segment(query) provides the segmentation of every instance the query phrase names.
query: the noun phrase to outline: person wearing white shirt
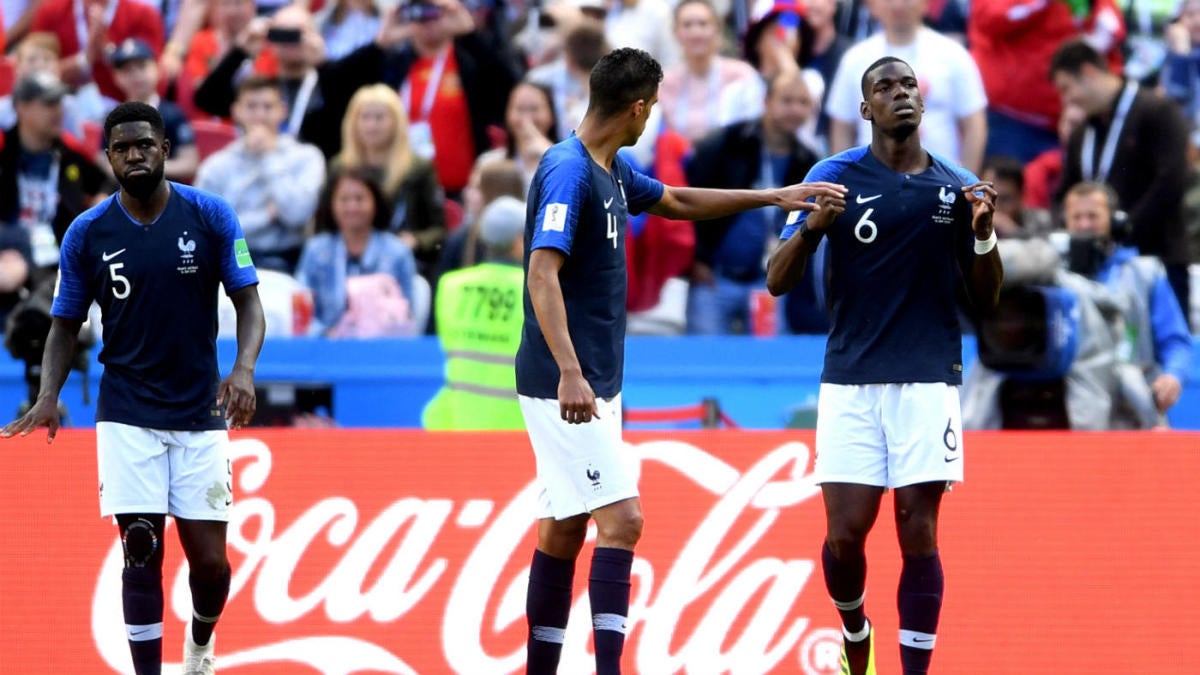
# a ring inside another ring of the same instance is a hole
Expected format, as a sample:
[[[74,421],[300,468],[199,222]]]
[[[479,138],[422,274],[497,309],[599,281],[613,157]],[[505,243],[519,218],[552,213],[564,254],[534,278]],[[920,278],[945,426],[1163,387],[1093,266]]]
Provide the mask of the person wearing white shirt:
[[[870,123],[862,118],[860,110],[863,95],[859,76],[872,63],[883,56],[894,56],[907,61],[920,76],[919,83],[925,107],[920,133],[923,147],[975,173],[981,169],[987,134],[986,110],[987,100],[979,70],[971,56],[962,45],[924,26],[922,22],[928,0],[871,0],[871,9],[883,27],[882,31],[851,47],[844,55],[832,83],[827,101],[827,110],[830,120],[830,152],[836,153],[857,145],[870,143]]]

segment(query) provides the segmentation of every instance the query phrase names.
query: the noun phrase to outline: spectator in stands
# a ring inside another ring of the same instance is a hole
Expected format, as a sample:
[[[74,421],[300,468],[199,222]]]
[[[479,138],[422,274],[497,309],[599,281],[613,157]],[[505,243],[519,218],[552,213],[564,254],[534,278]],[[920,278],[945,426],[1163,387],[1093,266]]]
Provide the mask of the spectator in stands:
[[[1179,399],[1183,383],[1191,369],[1192,343],[1185,317],[1168,281],[1165,269],[1159,259],[1139,255],[1136,249],[1121,244],[1113,232],[1120,209],[1119,197],[1111,187],[1094,181],[1073,184],[1064,198],[1064,222],[1072,240],[1071,270],[1102,283],[1122,299],[1123,325],[1119,333],[1118,357],[1134,369],[1134,377],[1122,378],[1123,404],[1114,407],[1114,428],[1140,428],[1165,425],[1165,414]],[[1150,405],[1138,404],[1148,397],[1136,394],[1147,386]]]
[[[883,31],[850,48],[845,54],[832,84],[828,104],[830,123],[830,151],[834,153],[870,142],[870,124],[859,114],[863,95],[859,76],[878,58],[889,55],[904,59],[920,75],[920,87],[925,108],[921,126],[922,142],[924,147],[976,173],[980,170],[987,136],[986,98],[979,70],[971,56],[962,45],[922,25],[927,0],[895,0],[885,3],[877,0],[874,10],[883,27]]]
[[[672,34],[672,5],[665,0],[578,0],[581,6],[603,8],[605,15],[604,19],[607,42],[612,48],[629,47],[641,49],[651,54],[664,69],[674,66],[679,60],[679,48]]]
[[[382,22],[376,41],[337,61],[326,64],[322,76],[322,88],[333,110],[344,110],[354,92],[361,86],[381,82],[399,91],[410,121],[409,130],[411,148],[420,156],[433,161],[442,187],[453,198],[465,187],[476,156],[493,145],[487,127],[503,125],[505,101],[519,74],[488,50],[485,42],[475,32],[473,17],[458,0],[410,0],[392,9]]]
[[[505,118],[505,145],[486,152],[478,158],[477,163],[498,159],[508,159],[514,162],[524,176],[526,189],[531,182],[542,156],[548,148],[559,140],[558,129],[559,125],[552,98],[552,92],[544,85],[529,81],[522,81],[515,86],[510,94]]]
[[[1179,5],[1179,17],[1165,29],[1168,52],[1162,74],[1162,80],[1167,96],[1176,101],[1182,106],[1193,127],[1200,123],[1200,0],[1185,0]]]
[[[32,287],[34,266],[30,244],[29,230],[14,223],[0,223],[0,328],[5,327],[8,315]]]
[[[410,145],[408,133],[408,120],[396,91],[379,83],[361,88],[352,99],[342,122],[342,151],[332,162],[332,169],[359,169],[365,171],[380,186],[391,215],[389,229],[400,237],[416,256],[422,274],[428,277],[439,255],[446,233],[444,198],[431,163],[415,154]]]
[[[839,4],[838,0],[804,0],[805,13],[805,21],[812,31],[812,57],[808,65],[819,73],[824,83],[832,83],[838,67],[845,52],[854,42],[839,32],[835,22]],[[826,85],[820,105],[816,133],[817,138],[828,138],[829,117],[826,109],[830,88]]]
[[[485,249],[485,256],[477,264],[447,273],[439,281],[434,303],[439,340],[446,355],[446,383],[422,413],[422,426],[427,429],[448,430],[519,430],[524,428],[524,420],[516,396],[514,360],[522,336],[524,273],[522,266],[526,206],[524,201],[510,196],[502,196],[484,208],[478,227],[478,239]]]
[[[1024,173],[1025,179],[1024,203],[1026,207],[1049,210],[1053,206],[1055,197],[1061,190],[1061,181],[1064,163],[1064,148],[1068,145],[1071,135],[1085,123],[1087,115],[1078,105],[1067,104],[1062,107],[1058,125],[1058,133],[1059,145],[1043,152],[1025,165]]]
[[[1033,236],[1043,236],[1053,229],[1053,222],[1050,212],[1045,209],[1028,208],[1024,204],[1024,168],[1020,161],[1010,157],[999,156],[987,158],[980,174],[980,180],[991,182],[997,193],[993,218],[993,226],[999,238],[1027,238]]]
[[[582,119],[588,100],[588,83],[591,70],[603,55],[611,51],[600,23],[585,19],[568,30],[564,36],[564,46],[562,54],[553,60],[529,71],[526,80],[548,87],[551,93],[556,121],[555,135],[560,138],[566,138]]]
[[[60,70],[58,38],[52,33],[41,32],[30,34],[17,45],[14,57],[14,81],[36,72],[48,72],[58,78]],[[84,123],[101,119],[109,108],[93,83],[80,88],[77,94],[67,93],[62,100],[64,130],[80,140],[84,138]],[[16,114],[11,94],[0,97],[0,129],[11,128],[16,122]]]
[[[181,108],[172,102],[163,100],[158,94],[159,76],[158,64],[154,54],[147,44],[135,38],[130,38],[118,45],[110,58],[116,82],[125,95],[124,101],[136,101],[155,106],[162,116],[165,127],[165,137],[170,143],[170,154],[165,163],[165,178],[176,181],[190,181],[199,166],[199,153],[192,127]]]
[[[153,6],[136,0],[45,0],[39,7],[33,21],[32,30],[53,32],[59,40],[62,61],[61,76],[70,86],[81,86],[93,80],[103,95],[115,100],[122,96],[114,80],[112,71],[107,60],[107,54],[118,44],[131,37],[143,39],[158,56],[164,44],[164,28],[162,18]]]
[[[1082,36],[1108,56],[1110,65],[1119,68],[1121,43],[1125,36],[1124,22],[1115,0],[1073,3],[1060,0],[1029,2],[1022,0],[973,0],[970,4],[969,32],[971,53],[981,72],[988,99],[986,155],[1008,155],[1024,163],[1057,145],[1055,128],[1060,116],[1061,103],[1051,83],[1044,75],[1048,70],[1053,53],[1063,41]]]
[[[322,196],[316,219],[316,234],[306,242],[295,277],[313,292],[315,315],[309,332],[318,335],[347,335],[355,328],[347,324],[347,312],[350,308],[353,278],[384,274],[398,288],[407,304],[413,301],[416,266],[411,250],[401,239],[389,231],[390,212],[382,192],[369,173],[361,169],[351,168],[333,172]],[[390,318],[398,326],[411,321],[411,315]]]
[[[57,266],[58,260],[58,243],[75,217],[107,195],[112,185],[88,151],[62,131],[62,101],[67,92],[64,83],[52,74],[44,71],[28,75],[17,81],[12,92],[18,121],[15,127],[5,130],[0,138],[0,223],[20,226],[29,233],[32,263],[37,268]]]
[[[331,0],[316,17],[317,26],[326,46],[327,58],[338,59],[367,44],[372,42],[380,27],[380,14],[373,0]]]
[[[253,59],[252,72],[271,77],[278,74],[279,65],[273,49],[269,45],[263,46],[261,40],[262,32],[268,22],[265,18],[255,22],[255,0],[214,0],[212,4],[211,17],[208,27],[195,33],[185,51],[186,55],[184,71],[193,88],[202,83],[224,58],[232,52],[238,55],[237,61],[239,69],[246,59]],[[228,118],[229,103],[220,108],[224,113],[209,113]],[[255,49],[258,53],[252,57],[249,49]]]
[[[693,142],[721,126],[721,93],[739,81],[757,77],[755,69],[746,62],[720,55],[724,38],[721,22],[710,0],[682,0],[675,8],[674,21],[675,37],[682,49],[683,59],[679,64],[664,70],[664,77],[659,89],[659,105],[664,109],[664,118],[668,126]]]
[[[233,109],[234,120],[244,133],[241,137],[201,163],[195,182],[196,187],[215,193],[229,201],[238,214],[251,252],[258,268],[291,273],[300,254],[305,228],[313,214],[325,175],[325,161],[318,148],[300,142],[279,131],[287,113],[279,80],[251,75],[240,83]]]
[[[278,61],[278,76],[288,113],[281,128],[284,134],[318,146],[328,155],[337,145],[341,110],[335,111],[326,109],[319,84],[318,66],[324,59],[325,47],[309,12],[299,5],[290,5],[274,14],[269,20],[253,20],[247,27],[234,49],[229,50],[197,88],[195,94],[195,104],[202,111],[221,117],[229,115],[239,80],[243,77],[247,62],[256,62],[263,49],[270,48]]]
[[[483,259],[483,245],[479,240],[480,216],[485,207],[504,195],[524,201],[527,191],[527,184],[522,170],[511,160],[500,158],[489,158],[481,157],[472,172],[472,176],[464,193],[465,210],[463,224],[448,236],[437,266],[437,278],[452,270],[468,267]]]
[[[699,142],[686,166],[688,183],[690,187],[749,189],[774,188],[801,182],[818,158],[797,140],[796,132],[813,113],[813,100],[801,74],[793,70],[775,77],[768,88],[763,116],[759,120],[737,123],[719,129]],[[728,334],[749,332],[750,298],[755,291],[766,292],[765,255],[781,230],[786,213],[776,208],[764,208],[722,218],[695,222],[696,250],[688,302],[687,323],[690,334]]]
[[[804,7],[795,0],[761,0],[756,2],[754,19],[746,33],[743,44],[746,59],[758,72],[760,77],[742,80],[728,87],[721,100],[723,124],[757,119],[762,116],[767,84],[780,74],[795,71],[800,71],[816,106],[824,96],[825,84],[818,71],[807,66],[812,56],[812,32],[803,18]],[[798,133],[802,141],[818,155],[823,154],[826,140],[816,137],[817,112],[814,108],[814,113]]]
[[[1071,136],[1064,155],[1063,190],[1083,181],[1094,181],[1111,185],[1127,211],[1133,229],[1130,242],[1143,254],[1161,257],[1180,306],[1188,307],[1187,253],[1182,208],[1187,172],[1187,123],[1177,106],[1166,98],[1110,71],[1103,57],[1083,40],[1064,43],[1054,54],[1049,73],[1065,104],[1079,105],[1089,117],[1086,124]]]

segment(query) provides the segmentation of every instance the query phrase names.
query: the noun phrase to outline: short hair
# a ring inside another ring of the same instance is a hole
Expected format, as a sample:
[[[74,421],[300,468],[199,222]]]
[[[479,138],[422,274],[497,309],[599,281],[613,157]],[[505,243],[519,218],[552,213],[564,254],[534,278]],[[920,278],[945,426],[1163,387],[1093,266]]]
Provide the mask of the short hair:
[[[885,65],[892,63],[899,63],[913,70],[911,65],[902,59],[894,56],[884,56],[874,62],[865,69],[862,75],[860,85],[864,101],[870,97],[868,88],[870,83],[870,74],[875,70]]]
[[[485,162],[480,168],[479,175],[479,189],[484,205],[502,196],[511,196],[518,199],[524,200],[526,191],[525,178],[521,170],[514,161],[507,159],[496,159]]]
[[[105,138],[111,138],[114,127],[122,124],[140,122],[147,122],[160,139],[165,137],[165,126],[162,116],[154,106],[140,102],[126,102],[120,104],[107,115],[103,129]]]
[[[1098,193],[1104,196],[1110,219],[1114,218],[1120,209],[1120,201],[1116,192],[1113,187],[1107,184],[1094,181],[1082,181],[1071,186],[1064,195],[1064,208],[1066,199],[1071,196],[1082,197]]]
[[[677,25],[681,12],[686,7],[692,5],[697,5],[706,8],[717,25],[718,29],[722,28],[719,15],[712,1],[710,0],[680,0],[675,7],[673,19]]]
[[[1071,39],[1062,43],[1054,53],[1051,58],[1047,76],[1052,80],[1057,72],[1062,72],[1072,76],[1079,76],[1085,64],[1090,65],[1100,70],[1107,70],[1107,65],[1103,56],[1089,44],[1079,39]]]
[[[371,170],[361,167],[336,167],[330,171],[319,201],[314,220],[316,233],[331,232],[338,233],[338,227],[333,214],[333,197],[339,183],[344,180],[351,180],[365,185],[372,197],[375,208],[372,229],[376,231],[385,231],[390,229],[392,210]]]
[[[237,86],[235,96],[235,100],[239,99],[246,94],[258,91],[267,90],[271,90],[279,94],[280,98],[284,98],[281,81],[280,78],[256,74],[252,74],[241,81]]]
[[[663,76],[661,65],[647,52],[636,48],[622,48],[611,51],[601,58],[591,72],[589,80],[590,88],[589,110],[593,110],[603,117],[611,117],[625,111],[630,105],[639,100],[649,101],[656,93]]]
[[[56,56],[61,56],[61,43],[56,34],[52,32],[43,31],[29,33],[21,40],[16,49],[16,53],[19,57],[22,52],[29,48],[36,48],[51,52]]]
[[[801,83],[811,96],[811,91],[808,86],[808,82],[805,78],[803,73],[799,71],[784,71],[770,78],[766,82],[766,89],[764,99],[770,99],[778,87],[795,82]]]
[[[1015,183],[1018,189],[1024,191],[1024,166],[1018,159],[1008,156],[993,156],[986,159],[980,172],[981,175],[989,171],[995,174],[996,179]]]
[[[585,21],[570,29],[564,37],[563,49],[567,60],[575,66],[579,71],[590,72],[604,55],[612,49],[607,41],[603,26],[595,22],[589,22]]]

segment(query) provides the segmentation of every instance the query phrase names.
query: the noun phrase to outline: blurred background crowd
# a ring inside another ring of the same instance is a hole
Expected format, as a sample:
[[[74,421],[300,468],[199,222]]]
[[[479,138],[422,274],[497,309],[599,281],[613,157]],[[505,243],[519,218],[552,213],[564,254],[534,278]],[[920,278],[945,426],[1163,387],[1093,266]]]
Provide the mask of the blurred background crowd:
[[[469,351],[486,342],[514,352],[521,312],[520,277],[525,192],[544,150],[570,134],[585,112],[590,69],[610,48],[645,48],[661,62],[666,74],[647,131],[626,157],[640,169],[674,185],[759,189],[799,182],[817,160],[869,140],[869,127],[859,114],[861,72],[888,53],[913,64],[924,99],[923,144],[996,184],[1000,194],[995,221],[1009,277],[1000,313],[968,331],[979,333],[980,367],[971,372],[963,395],[968,427],[1066,424],[1080,428],[1159,427],[1191,368],[1191,327],[1200,323],[1200,117],[1200,0],[791,0],[192,0],[0,0],[0,313],[12,313],[52,280],[62,234],[75,216],[116,189],[103,154],[103,118],[119,101],[142,100],[160,108],[172,146],[166,177],[218,193],[236,207],[261,276],[270,334],[365,338],[438,334]],[[632,218],[626,240],[631,334],[821,334],[827,330],[820,254],[805,283],[778,302],[765,291],[765,261],[787,214],[768,209],[696,224],[646,216]]]

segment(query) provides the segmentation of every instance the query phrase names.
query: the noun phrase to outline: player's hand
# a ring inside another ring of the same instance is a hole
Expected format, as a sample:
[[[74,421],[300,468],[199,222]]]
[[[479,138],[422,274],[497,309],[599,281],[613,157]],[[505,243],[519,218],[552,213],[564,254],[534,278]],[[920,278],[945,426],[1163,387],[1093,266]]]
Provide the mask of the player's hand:
[[[558,398],[560,405],[560,412],[562,419],[570,424],[581,424],[590,422],[594,418],[599,418],[594,393],[590,385],[580,372],[570,372],[562,374],[558,388]]]
[[[408,41],[413,33],[413,28],[412,24],[402,20],[400,15],[401,3],[396,3],[384,13],[381,19],[380,26],[375,38],[376,45],[384,50],[390,50]]]
[[[844,185],[826,182],[812,182],[808,183],[800,183],[777,189],[777,205],[788,211],[820,211],[820,202],[809,201],[810,199],[824,197],[840,199],[844,208],[847,189]]]
[[[226,417],[231,429],[240,429],[249,423],[252,418],[256,408],[256,397],[252,373],[235,367],[233,371],[219,384],[217,406],[226,405]]]
[[[806,219],[806,225],[807,229],[814,232],[822,231],[828,228],[838,216],[845,212],[846,204],[845,195],[837,196],[826,195],[822,194],[816,198],[815,203],[818,209]]]
[[[997,193],[991,181],[982,181],[962,188],[967,200],[972,204],[973,219],[972,226],[977,239],[989,239],[993,232],[992,218],[995,211],[995,201],[997,197]]]
[[[256,58],[266,44],[266,39],[269,28],[269,19],[265,17],[256,17],[250,21],[236,37],[235,44],[249,55]]]
[[[5,426],[0,432],[0,437],[9,438],[15,435],[26,436],[41,426],[48,428],[47,443],[52,443],[60,424],[57,397],[38,397],[34,404],[26,414]]]
[[[1181,382],[1175,377],[1165,373],[1158,376],[1151,385],[1151,387],[1159,412],[1165,412],[1177,402],[1181,393]]]

